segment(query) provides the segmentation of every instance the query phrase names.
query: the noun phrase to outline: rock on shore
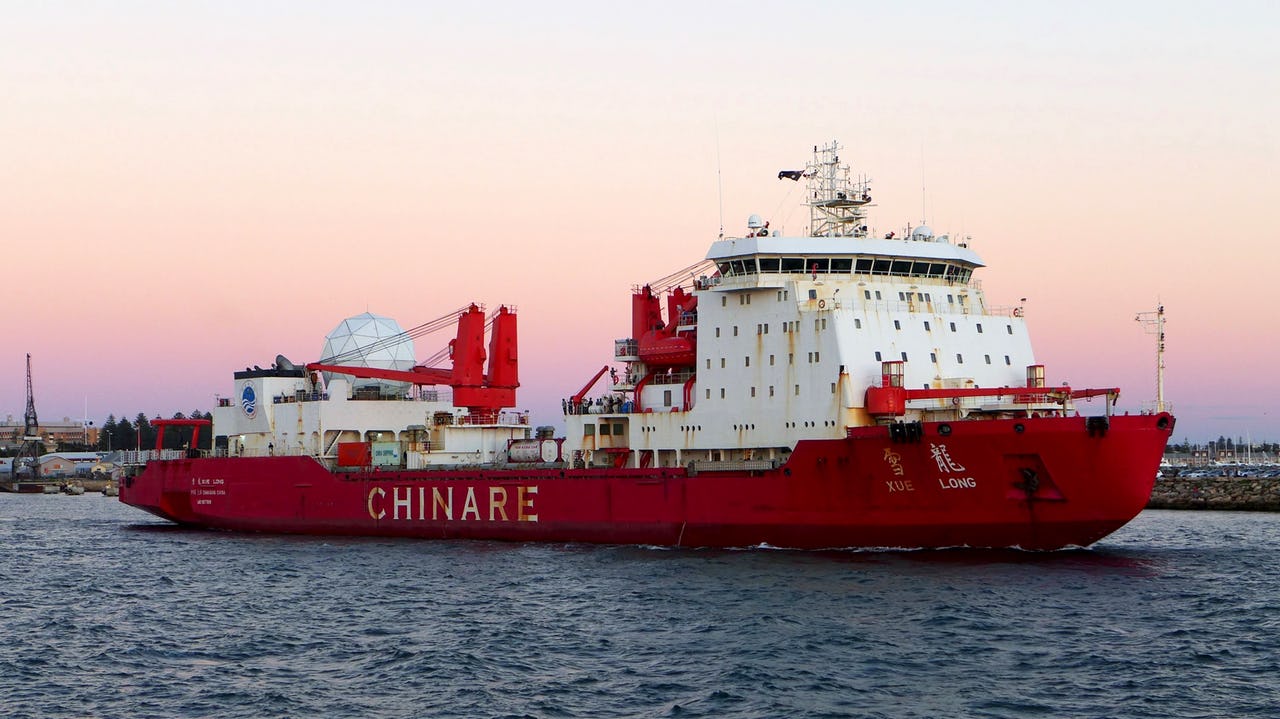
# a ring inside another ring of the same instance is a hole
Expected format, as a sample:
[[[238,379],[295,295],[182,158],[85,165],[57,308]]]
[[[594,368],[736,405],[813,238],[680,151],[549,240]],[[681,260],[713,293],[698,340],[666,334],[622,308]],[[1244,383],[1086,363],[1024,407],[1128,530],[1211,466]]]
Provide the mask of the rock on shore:
[[[1194,509],[1217,510],[1280,511],[1280,480],[1271,478],[1227,477],[1187,478],[1168,477],[1157,479],[1147,507],[1155,509]]]

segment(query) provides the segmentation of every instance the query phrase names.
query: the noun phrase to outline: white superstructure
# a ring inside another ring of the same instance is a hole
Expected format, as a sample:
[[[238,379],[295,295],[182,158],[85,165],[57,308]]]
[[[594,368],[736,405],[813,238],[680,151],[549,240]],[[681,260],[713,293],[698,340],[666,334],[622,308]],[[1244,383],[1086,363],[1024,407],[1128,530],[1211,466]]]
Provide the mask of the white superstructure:
[[[748,236],[715,241],[707,255],[717,273],[693,282],[694,312],[684,312],[675,336],[697,337],[693,366],[652,367],[645,361],[642,338],[619,339],[616,359],[627,365],[612,384],[613,396],[568,405],[566,451],[580,450],[580,461],[603,466],[624,453],[627,466],[687,466],[699,463],[779,461],[803,438],[842,438],[848,428],[877,422],[865,409],[865,390],[880,385],[886,362],[901,361],[902,387],[923,389],[1025,387],[1034,356],[1020,308],[990,308],[972,273],[984,263],[966,244],[919,226],[904,236],[869,237],[865,212],[871,201],[869,181],[851,182],[834,144],[817,149],[806,170],[780,173],[779,178],[807,179],[811,222],[809,237],[780,237],[755,215],[748,222]],[[973,399],[945,398],[911,401],[904,419],[960,417],[999,406]]]

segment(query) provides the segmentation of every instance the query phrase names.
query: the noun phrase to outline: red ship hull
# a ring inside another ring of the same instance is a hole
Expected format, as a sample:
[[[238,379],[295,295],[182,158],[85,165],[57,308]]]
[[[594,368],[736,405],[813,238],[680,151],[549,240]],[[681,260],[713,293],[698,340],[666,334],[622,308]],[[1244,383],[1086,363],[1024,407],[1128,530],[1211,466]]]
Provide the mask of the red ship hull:
[[[1009,547],[1042,550],[1089,545],[1127,523],[1146,505],[1173,420],[1168,414],[1111,417],[1107,427],[1078,416],[923,424],[917,433],[891,435],[888,427],[854,428],[846,439],[800,441],[786,463],[774,469],[702,472],[679,468],[629,469],[495,469],[332,472],[310,457],[206,458],[154,461],[139,475],[122,482],[120,500],[183,525],[215,529],[280,533],[637,544],[693,547],[882,548]]]

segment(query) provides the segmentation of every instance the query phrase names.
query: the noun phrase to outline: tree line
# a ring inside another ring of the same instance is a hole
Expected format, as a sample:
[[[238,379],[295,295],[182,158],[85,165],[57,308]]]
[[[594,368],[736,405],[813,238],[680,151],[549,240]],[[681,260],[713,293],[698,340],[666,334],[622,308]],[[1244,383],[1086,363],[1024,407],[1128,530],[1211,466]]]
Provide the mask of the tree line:
[[[1245,451],[1275,453],[1280,452],[1280,443],[1270,442],[1256,442],[1250,443],[1243,438],[1232,439],[1224,436],[1220,436],[1215,440],[1210,440],[1200,443],[1194,443],[1185,437],[1181,443],[1170,442],[1167,447],[1168,452],[1188,453],[1197,449],[1208,449],[1215,452],[1222,451],[1237,451],[1241,453]]]
[[[145,449],[154,449],[158,430],[144,413],[138,413],[132,422],[126,417],[117,418],[112,413],[100,428],[96,447],[97,451],[105,451]],[[191,447],[192,427],[166,427],[164,434],[164,449],[181,449]],[[211,428],[205,426],[199,434],[197,449],[211,449],[213,440]],[[211,413],[196,410],[188,415],[180,412],[174,414],[172,419],[212,419]]]

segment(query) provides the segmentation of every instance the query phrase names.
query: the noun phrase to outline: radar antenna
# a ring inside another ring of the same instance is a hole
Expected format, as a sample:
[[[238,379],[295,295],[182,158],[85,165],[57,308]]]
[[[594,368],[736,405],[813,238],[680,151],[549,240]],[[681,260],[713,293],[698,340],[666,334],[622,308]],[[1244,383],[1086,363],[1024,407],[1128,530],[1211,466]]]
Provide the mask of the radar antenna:
[[[861,177],[855,181],[851,180],[849,166],[840,162],[838,143],[834,141],[823,147],[814,146],[814,159],[808,163],[803,175],[807,179],[808,199],[811,214],[810,235],[816,237],[867,237],[867,207],[871,205],[870,184],[869,178]]]

